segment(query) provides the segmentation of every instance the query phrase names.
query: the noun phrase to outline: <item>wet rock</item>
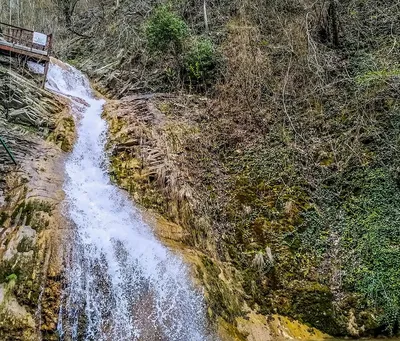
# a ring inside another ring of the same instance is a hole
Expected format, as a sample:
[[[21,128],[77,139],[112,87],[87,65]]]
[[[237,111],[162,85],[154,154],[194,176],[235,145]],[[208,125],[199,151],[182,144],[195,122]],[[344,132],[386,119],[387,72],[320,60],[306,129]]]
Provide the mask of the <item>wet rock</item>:
[[[39,87],[34,81],[18,74],[18,69],[10,70],[1,66],[3,58],[0,58],[0,136],[7,144],[18,165],[14,165],[6,150],[0,144],[0,309],[0,340],[57,340],[56,326],[61,286],[60,280],[62,268],[61,262],[64,232],[67,225],[61,215],[60,204],[64,196],[62,189],[63,180],[62,163],[65,153],[73,147],[75,124],[70,116],[68,102]]]

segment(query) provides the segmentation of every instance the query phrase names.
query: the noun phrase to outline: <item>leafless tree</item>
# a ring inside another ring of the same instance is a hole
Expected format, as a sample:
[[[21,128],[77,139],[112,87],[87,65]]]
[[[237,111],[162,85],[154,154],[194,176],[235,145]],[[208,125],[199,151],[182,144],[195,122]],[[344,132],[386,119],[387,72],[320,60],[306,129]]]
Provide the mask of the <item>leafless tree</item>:
[[[72,25],[72,19],[77,3],[78,5],[79,0],[56,0],[57,5],[62,12],[65,20],[66,25],[69,29]]]

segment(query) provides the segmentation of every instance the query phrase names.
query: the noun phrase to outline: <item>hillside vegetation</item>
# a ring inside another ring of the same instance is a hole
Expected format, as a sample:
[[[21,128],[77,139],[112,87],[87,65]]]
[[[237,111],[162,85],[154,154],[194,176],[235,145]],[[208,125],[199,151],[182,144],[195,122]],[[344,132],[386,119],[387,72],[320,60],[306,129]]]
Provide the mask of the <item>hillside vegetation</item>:
[[[13,18],[26,25],[56,32],[56,55],[86,71],[102,92],[115,99],[139,93],[171,93],[175,96],[157,98],[155,105],[171,124],[162,128],[167,145],[173,146],[156,163],[151,174],[134,188],[125,186],[132,194],[139,192],[138,201],[183,225],[190,233],[187,243],[200,249],[211,258],[235,268],[243,291],[243,299],[253,309],[264,314],[278,313],[298,319],[333,335],[394,334],[398,332],[400,316],[400,153],[399,53],[400,3],[387,0],[316,0],[233,0],[109,1],[44,0],[35,2],[37,18],[26,11],[18,16],[13,8]],[[215,311],[229,321],[243,312],[224,303]],[[114,176],[121,183],[131,170]],[[220,271],[207,259],[209,272]],[[34,4],[22,0],[18,3],[26,9]],[[9,9],[4,2],[1,15],[6,15]]]

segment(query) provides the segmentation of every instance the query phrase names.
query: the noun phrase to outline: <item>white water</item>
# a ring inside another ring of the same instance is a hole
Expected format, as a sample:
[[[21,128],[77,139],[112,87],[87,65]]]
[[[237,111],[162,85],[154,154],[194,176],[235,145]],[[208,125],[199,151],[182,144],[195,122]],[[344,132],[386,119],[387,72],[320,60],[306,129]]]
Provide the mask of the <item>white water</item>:
[[[66,195],[66,214],[74,224],[73,238],[69,242],[71,246],[67,267],[66,285],[59,321],[59,331],[62,340],[120,341],[141,340],[201,341],[208,340],[205,329],[204,307],[202,297],[192,286],[183,262],[162,245],[153,235],[150,229],[142,220],[140,214],[123,192],[111,184],[107,172],[107,159],[104,149],[107,126],[101,115],[104,101],[96,99],[85,76],[72,67],[62,68],[56,65],[51,65],[48,76],[48,88],[71,98],[77,117],[78,137],[73,151],[66,163],[66,181],[64,187]]]

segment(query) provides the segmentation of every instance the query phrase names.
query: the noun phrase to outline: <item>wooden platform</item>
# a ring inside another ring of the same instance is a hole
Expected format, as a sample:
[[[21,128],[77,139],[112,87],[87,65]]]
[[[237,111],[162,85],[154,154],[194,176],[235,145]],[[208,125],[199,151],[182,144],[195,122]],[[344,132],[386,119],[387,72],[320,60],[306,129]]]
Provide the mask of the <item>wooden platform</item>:
[[[42,60],[48,60],[49,58],[47,51],[40,50],[32,48],[29,48],[25,46],[18,44],[11,43],[7,41],[0,38],[0,48],[1,50],[10,51],[16,53],[28,55],[28,56]]]
[[[43,87],[47,77],[48,65],[50,61],[50,57],[52,45],[52,34],[47,35],[45,34],[16,26],[0,22],[0,52],[9,55],[19,55],[26,56],[27,59],[36,61],[36,62],[45,64],[45,74],[43,83]]]

